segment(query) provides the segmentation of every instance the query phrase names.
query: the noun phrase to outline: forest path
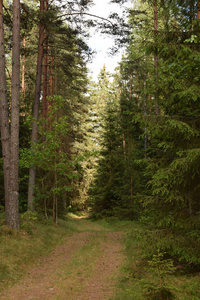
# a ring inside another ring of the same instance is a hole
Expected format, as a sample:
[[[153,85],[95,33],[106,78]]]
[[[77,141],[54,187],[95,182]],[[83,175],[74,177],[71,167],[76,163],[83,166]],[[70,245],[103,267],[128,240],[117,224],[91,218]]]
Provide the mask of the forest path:
[[[109,299],[116,293],[116,283],[120,270],[125,258],[123,251],[123,245],[122,240],[123,236],[123,232],[110,231],[104,227],[88,220],[81,219],[75,221],[78,232],[74,233],[70,237],[66,237],[63,245],[56,247],[52,253],[41,259],[35,267],[28,271],[23,280],[19,281],[11,288],[5,291],[0,297],[0,299],[29,300],[27,299],[42,300],[52,299],[61,300],[100,300]]]

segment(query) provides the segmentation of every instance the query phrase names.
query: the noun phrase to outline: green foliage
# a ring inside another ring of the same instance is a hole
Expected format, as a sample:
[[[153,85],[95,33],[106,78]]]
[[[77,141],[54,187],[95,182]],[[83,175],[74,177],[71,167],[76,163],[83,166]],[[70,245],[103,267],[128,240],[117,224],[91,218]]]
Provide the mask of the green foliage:
[[[158,248],[157,250],[157,254],[154,254],[152,260],[148,261],[148,267],[152,275],[156,275],[156,277],[153,282],[145,283],[145,287],[148,291],[146,295],[149,299],[174,299],[174,297],[171,291],[171,287],[167,284],[168,275],[174,274],[175,270],[175,269],[173,265],[173,260],[171,259],[165,259],[164,257],[166,253],[162,253]]]
[[[20,215],[21,222],[20,224],[20,228],[24,230],[27,234],[32,235],[33,233],[33,229],[35,228],[35,224],[37,220],[38,222],[38,217],[36,212],[35,212],[28,211]]]
[[[138,168],[134,164],[134,158],[138,155],[134,153],[135,148],[132,138],[137,137],[135,128],[128,129],[129,124],[128,122],[131,118],[132,120],[131,103],[125,100],[125,94],[121,99],[119,89],[121,89],[119,79],[117,75],[113,83],[109,83],[109,77],[104,68],[100,73],[97,89],[94,95],[96,99],[101,98],[102,104],[96,119],[98,139],[98,144],[100,148],[100,154],[97,163],[97,171],[90,189],[90,197],[89,204],[92,208],[96,217],[108,217],[112,216],[121,219],[128,219],[132,220],[138,218],[139,210],[139,204],[134,201],[134,197],[140,184],[140,178],[134,175],[139,173]],[[134,127],[138,127],[138,122],[134,123]]]
[[[158,248],[169,257],[176,259],[176,263],[180,263],[184,264],[185,269],[190,268],[195,270],[195,264],[198,268],[200,262],[200,258],[198,248],[199,250],[199,239],[198,232],[192,232],[188,230],[187,235],[184,230],[158,229],[151,229],[153,230],[148,230],[134,234],[133,237],[138,240],[141,246],[141,250],[142,254],[145,259],[150,259],[157,251]]]
[[[148,288],[148,292],[145,294],[145,298],[151,300],[155,300],[159,299],[166,300],[175,299],[173,295],[169,289],[165,287],[160,287],[152,286]]]
[[[154,27],[154,10],[153,3],[148,1],[142,1],[146,3],[137,3],[131,13],[130,21],[133,28],[134,39],[130,43],[120,65],[119,83],[121,90],[120,104],[122,115],[121,125],[127,152],[130,156],[130,160],[127,159],[128,165],[124,164],[124,174],[132,175],[134,205],[131,206],[139,216],[141,221],[158,229],[144,236],[144,251],[147,257],[155,254],[156,247],[165,252],[172,257],[176,256],[179,261],[184,261],[198,266],[199,262],[198,248],[199,244],[199,214],[200,208],[198,199],[200,195],[199,182],[199,151],[200,147],[199,140],[200,125],[199,120],[200,113],[199,98],[199,50],[197,44],[198,31],[196,24],[195,15],[191,15],[191,7],[188,2],[180,2],[178,8],[174,0],[166,4],[164,1],[157,1],[158,11],[158,29],[156,33],[146,29]],[[159,105],[159,113],[155,109]],[[122,185],[125,185],[124,175]],[[133,144],[129,143],[132,138]]]
[[[36,221],[38,220],[37,213],[35,212],[28,211],[26,212],[22,214],[21,214],[20,218],[21,216],[21,220],[28,221]]]
[[[199,172],[200,158],[200,93],[199,85],[200,81],[199,20],[195,20],[196,16],[196,1],[193,9],[190,1],[171,1],[157,1],[158,11],[158,32],[153,31],[155,19],[153,1],[138,1],[130,12],[129,25],[132,29],[127,48],[112,83],[105,67],[100,72],[97,84],[92,83],[87,94],[87,85],[85,59],[90,50],[69,25],[57,20],[59,10],[53,6],[38,19],[38,13],[31,5],[27,8],[33,12],[32,17],[22,12],[23,28],[22,33],[28,37],[28,47],[22,51],[26,55],[27,83],[26,92],[22,100],[20,133],[20,210],[26,209],[26,189],[28,174],[27,169],[33,164],[37,166],[38,175],[37,180],[35,202],[38,211],[45,212],[47,219],[52,212],[52,206],[56,198],[59,215],[64,217],[69,205],[78,210],[86,208],[86,203],[92,210],[94,218],[129,220],[138,219],[151,227],[151,231],[137,232],[134,236],[140,243],[144,259],[151,260],[151,275],[160,278],[158,288],[153,284],[147,297],[166,299],[172,297],[170,290],[163,284],[162,277],[168,278],[172,257],[177,264],[182,263],[186,269],[198,268],[200,261],[199,251],[200,233],[200,176]],[[49,54],[54,57],[57,82],[55,89],[58,95],[48,100],[50,104],[48,118],[39,120],[40,139],[34,149],[30,150],[30,135],[31,105],[30,100],[33,96],[33,84],[35,77],[36,40],[34,34],[39,19],[43,21],[49,37]],[[22,218],[22,226],[31,235],[34,230],[34,216],[25,214]],[[11,16],[5,11],[6,28],[10,28]],[[7,42],[6,53],[10,64],[10,49]],[[6,30],[6,41],[10,41],[10,32]],[[128,297],[136,297],[130,288]],[[3,181],[1,180],[1,193],[3,196]],[[126,280],[131,280],[127,275]]]
[[[153,255],[153,257],[151,261],[148,261],[149,265],[149,269],[158,276],[160,283],[158,284],[163,285],[166,275],[175,273],[175,269],[173,265],[173,260],[171,259],[165,259],[164,257],[166,253],[165,252],[161,252],[158,248],[157,250],[157,254]]]
[[[153,230],[145,226],[142,227],[140,223],[132,222],[132,227],[127,227],[128,231],[126,235],[126,245],[125,249],[127,257],[126,264],[122,270],[118,285],[117,295],[113,298],[117,300],[124,299],[172,299],[198,299],[199,295],[199,277],[198,273],[199,267],[197,267],[195,272],[188,274],[188,268],[192,267],[190,263],[178,262],[177,259],[178,255],[170,256],[168,250],[166,250],[168,241],[171,245],[175,237],[176,236],[171,237],[168,229],[168,235],[165,240],[166,244],[166,248],[162,247],[162,238],[159,230]],[[148,239],[145,237],[148,233]],[[166,229],[162,231],[166,233]]]

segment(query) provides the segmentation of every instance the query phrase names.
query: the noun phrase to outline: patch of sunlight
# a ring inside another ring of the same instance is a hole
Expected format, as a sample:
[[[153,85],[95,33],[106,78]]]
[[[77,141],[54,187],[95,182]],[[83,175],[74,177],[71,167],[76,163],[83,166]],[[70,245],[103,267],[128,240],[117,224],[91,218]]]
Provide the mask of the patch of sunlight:
[[[68,214],[67,212],[67,217],[74,219],[79,219],[88,218],[89,217],[89,213],[87,212],[81,212],[78,214],[74,214],[76,213],[69,212]]]

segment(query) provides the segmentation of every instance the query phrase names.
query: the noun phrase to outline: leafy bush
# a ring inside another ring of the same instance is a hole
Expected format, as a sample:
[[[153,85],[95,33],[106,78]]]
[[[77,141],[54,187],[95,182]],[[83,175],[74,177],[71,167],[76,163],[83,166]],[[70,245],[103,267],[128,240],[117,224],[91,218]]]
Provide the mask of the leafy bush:
[[[34,226],[34,222],[38,221],[37,213],[35,212],[28,211],[23,214],[21,214],[21,225],[20,223],[21,228],[25,230],[29,235],[32,235]]]

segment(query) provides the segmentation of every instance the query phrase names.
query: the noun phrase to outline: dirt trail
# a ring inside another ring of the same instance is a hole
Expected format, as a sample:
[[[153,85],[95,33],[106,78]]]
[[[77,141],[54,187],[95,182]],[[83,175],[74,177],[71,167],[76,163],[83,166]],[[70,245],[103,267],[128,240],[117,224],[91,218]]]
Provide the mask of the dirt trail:
[[[116,288],[116,279],[119,273],[119,268],[122,264],[124,259],[123,249],[121,241],[123,233],[117,232],[101,231],[99,227],[96,232],[89,231],[85,232],[75,233],[71,237],[67,238],[65,242],[62,246],[58,246],[51,254],[39,261],[38,265],[28,271],[24,279],[16,284],[10,289],[4,292],[0,297],[3,300],[29,300],[27,299],[42,300],[52,299],[61,300],[100,300],[109,299],[115,294]],[[78,221],[80,227],[82,221]],[[92,230],[88,224],[88,230]]]

